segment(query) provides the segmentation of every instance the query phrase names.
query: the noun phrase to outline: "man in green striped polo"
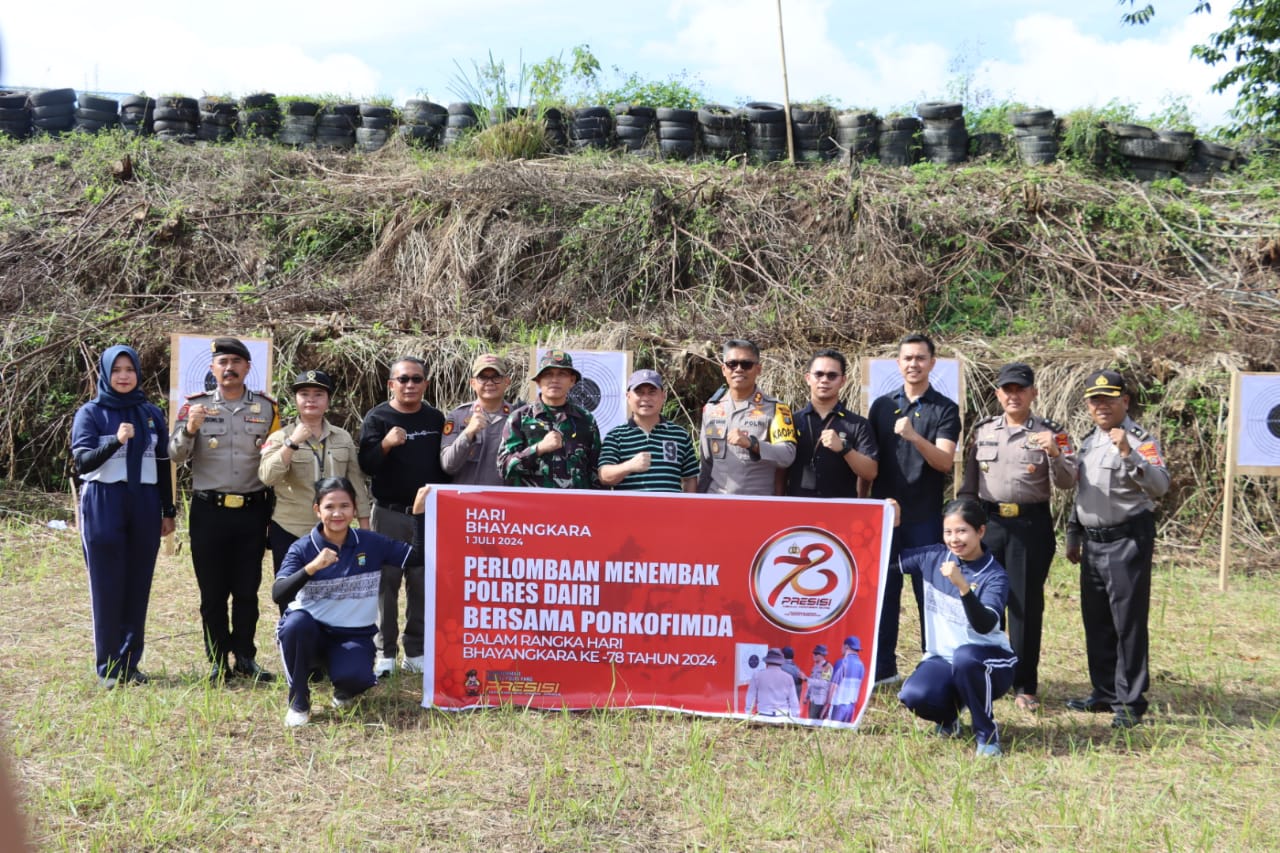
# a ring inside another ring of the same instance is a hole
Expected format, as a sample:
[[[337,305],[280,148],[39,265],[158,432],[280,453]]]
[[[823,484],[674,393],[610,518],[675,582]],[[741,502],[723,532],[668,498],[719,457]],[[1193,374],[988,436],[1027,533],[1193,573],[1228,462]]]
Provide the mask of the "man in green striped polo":
[[[699,468],[691,438],[687,431],[663,417],[661,413],[666,396],[663,380],[657,371],[648,369],[634,371],[628,382],[627,398],[631,416],[627,423],[612,429],[605,438],[600,455],[599,477],[602,484],[615,489],[666,492],[695,492]]]

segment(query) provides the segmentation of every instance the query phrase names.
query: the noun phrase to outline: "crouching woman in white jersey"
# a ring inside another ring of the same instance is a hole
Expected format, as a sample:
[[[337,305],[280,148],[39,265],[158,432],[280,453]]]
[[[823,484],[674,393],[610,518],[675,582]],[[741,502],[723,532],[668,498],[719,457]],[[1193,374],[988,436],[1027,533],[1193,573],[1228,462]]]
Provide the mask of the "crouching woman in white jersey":
[[[286,726],[300,726],[309,722],[311,707],[309,677],[317,666],[325,668],[332,683],[334,707],[344,707],[377,682],[373,670],[379,584],[384,563],[406,568],[423,565],[423,539],[422,516],[429,487],[419,489],[414,504],[415,532],[412,546],[369,530],[350,528],[357,511],[356,489],[346,477],[330,477],[316,482],[314,509],[320,523],[290,546],[271,589],[274,601],[289,604],[276,630],[289,687],[289,707],[285,719]]]
[[[899,558],[901,572],[919,575],[924,580],[925,656],[898,693],[900,701],[918,716],[937,724],[937,734],[952,738],[960,733],[959,712],[968,707],[980,756],[1001,756],[997,726],[992,716],[993,702],[1012,687],[1016,659],[1002,623],[1010,585],[1006,571],[983,544],[987,516],[980,504],[970,499],[950,501],[943,509],[943,544],[905,550]]]

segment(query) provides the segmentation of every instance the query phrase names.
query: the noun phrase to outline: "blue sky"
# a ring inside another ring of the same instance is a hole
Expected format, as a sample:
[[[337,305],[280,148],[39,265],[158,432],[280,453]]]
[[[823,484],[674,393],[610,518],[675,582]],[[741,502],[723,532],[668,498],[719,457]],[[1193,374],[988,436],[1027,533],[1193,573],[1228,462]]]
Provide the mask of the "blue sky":
[[[514,0],[370,0],[360,1],[224,0],[215,4],[144,0],[106,7],[100,1],[52,0],[42,3],[14,1],[0,12],[1,80],[8,85],[74,88],[91,91],[237,95],[266,89],[282,94],[385,95],[399,102],[424,95],[443,103],[456,100],[454,60],[468,68],[492,54],[511,68],[588,45],[602,65],[657,80],[688,72],[712,100],[736,105],[750,99],[780,101],[783,93],[775,0],[644,0],[529,2]],[[1189,58],[1189,48],[1225,26],[1227,1],[1215,3],[1212,15],[1188,15],[1193,0],[1159,0],[1156,21],[1143,28],[1125,27],[1113,0],[997,0],[878,2],[855,0],[782,0],[791,100],[823,97],[844,106],[892,110],[950,95],[961,68],[969,73],[973,87],[995,98],[1048,107],[1061,113],[1118,99],[1150,116],[1172,98],[1184,98],[1203,128],[1221,124],[1233,101],[1208,89],[1221,73]]]

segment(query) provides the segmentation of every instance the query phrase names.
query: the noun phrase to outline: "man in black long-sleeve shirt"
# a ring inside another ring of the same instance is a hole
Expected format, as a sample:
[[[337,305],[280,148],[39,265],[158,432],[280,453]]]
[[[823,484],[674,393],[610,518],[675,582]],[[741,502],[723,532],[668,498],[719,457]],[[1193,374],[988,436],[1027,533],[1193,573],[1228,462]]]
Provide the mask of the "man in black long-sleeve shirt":
[[[388,383],[390,400],[375,407],[365,415],[360,434],[359,466],[369,476],[373,502],[371,526],[374,531],[405,542],[413,541],[412,504],[418,489],[425,484],[449,482],[439,462],[444,416],[440,411],[422,401],[426,383],[424,362],[414,357],[403,357],[392,363]],[[378,599],[378,633],[374,640],[378,652],[374,669],[379,676],[390,674],[395,668],[398,638],[399,591],[402,577],[406,588],[406,607],[403,639],[404,669],[419,673],[423,667],[425,570],[422,566],[406,568],[383,566]]]

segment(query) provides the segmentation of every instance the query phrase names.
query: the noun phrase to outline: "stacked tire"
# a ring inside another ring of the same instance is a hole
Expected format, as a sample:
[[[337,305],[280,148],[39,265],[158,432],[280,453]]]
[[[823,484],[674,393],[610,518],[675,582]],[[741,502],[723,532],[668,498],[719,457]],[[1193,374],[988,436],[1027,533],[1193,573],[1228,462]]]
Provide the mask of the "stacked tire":
[[[579,151],[590,149],[605,149],[609,147],[612,134],[612,112],[605,107],[595,106],[578,109],[574,111],[569,131],[570,150]]]
[[[72,88],[36,90],[28,94],[27,101],[33,127],[37,131],[43,131],[52,135],[59,135],[73,129],[75,123],[76,93]]]
[[[120,103],[120,115],[121,125],[124,130],[135,135],[149,135],[153,133],[154,109],[157,103],[154,99],[140,95],[126,96]]]
[[[800,105],[791,107],[792,132],[797,161],[808,163],[825,162],[833,159],[836,153],[834,114],[831,109],[823,106],[806,106]]]
[[[27,101],[27,93],[4,90],[0,90],[0,136],[6,136],[14,139],[23,140],[29,138],[32,133],[31,113]]]
[[[963,116],[963,105],[955,102],[925,102],[917,105],[916,110],[923,123],[922,141],[924,158],[931,162],[945,164],[957,164],[968,160],[969,136]]]
[[[895,117],[882,120],[877,140],[878,156],[881,163],[888,166],[909,166],[916,162],[919,154],[918,135],[921,129],[921,121],[915,117]]]
[[[419,99],[406,101],[401,111],[401,122],[398,128],[398,134],[404,142],[412,146],[424,148],[436,148],[440,143],[448,118],[448,109],[442,105]]]
[[[95,134],[103,130],[111,130],[119,125],[118,104],[117,100],[85,94],[81,94],[78,99],[75,114],[74,130],[85,133]]]
[[[238,107],[235,101],[206,96],[198,99],[199,121],[196,135],[199,140],[211,142],[225,142],[235,138],[237,131]]]
[[[330,148],[348,150],[355,146],[355,131],[359,121],[359,106],[355,104],[338,104],[325,107],[316,120],[315,144],[317,148]]]
[[[1131,174],[1139,180],[1145,182],[1168,179],[1180,172],[1191,154],[1195,134],[1178,131],[1156,131],[1141,125],[1114,122],[1107,125],[1107,130],[1114,140],[1114,149],[1122,155]]]
[[[548,149],[553,152],[560,153],[567,150],[569,142],[569,137],[564,115],[561,110],[552,107],[546,109],[543,113],[543,119]]]
[[[639,154],[648,151],[648,142],[657,122],[658,111],[650,107],[621,104],[615,106],[613,119],[614,131],[620,148],[624,153]]]
[[[744,154],[746,150],[746,135],[743,114],[738,110],[728,106],[712,104],[701,107],[697,113],[703,151],[715,159],[726,160]]]
[[[1053,112],[1045,108],[1010,113],[1009,119],[1014,129],[1014,137],[1020,161],[1027,165],[1043,165],[1053,162],[1057,158],[1059,147],[1057,136],[1057,122]]]
[[[837,114],[834,119],[835,138],[842,152],[842,158],[860,160],[876,156],[878,151],[878,138],[880,130],[880,120],[874,113],[863,111],[853,111]]]
[[[386,106],[364,103],[359,106],[360,124],[356,131],[356,145],[359,150],[368,153],[378,150],[388,142],[393,131],[394,118],[392,109]]]
[[[663,159],[689,160],[695,155],[698,120],[697,112],[689,109],[671,108],[658,108],[656,112],[659,153]]]
[[[762,164],[787,159],[787,120],[785,108],[780,104],[756,101],[747,103],[744,107],[743,112],[746,119],[746,136],[749,157],[753,163]]]
[[[178,96],[158,98],[153,113],[153,125],[154,133],[158,138],[185,143],[193,142],[196,138],[200,118],[198,101],[193,98]]]
[[[1230,147],[1201,140],[1195,140],[1192,145],[1192,157],[1183,176],[1191,183],[1207,183],[1216,175],[1229,171],[1234,165],[1237,159],[1237,152]]]
[[[241,98],[238,120],[238,132],[241,138],[270,140],[276,137],[282,125],[282,113],[276,97],[273,93],[258,93]]]
[[[477,105],[465,102],[453,102],[447,108],[447,116],[444,134],[443,143],[446,148],[452,147],[474,132],[479,125]]]
[[[298,148],[311,148],[315,146],[317,130],[317,116],[322,108],[318,102],[300,100],[288,102],[284,107],[281,127],[276,138],[278,143]]]

